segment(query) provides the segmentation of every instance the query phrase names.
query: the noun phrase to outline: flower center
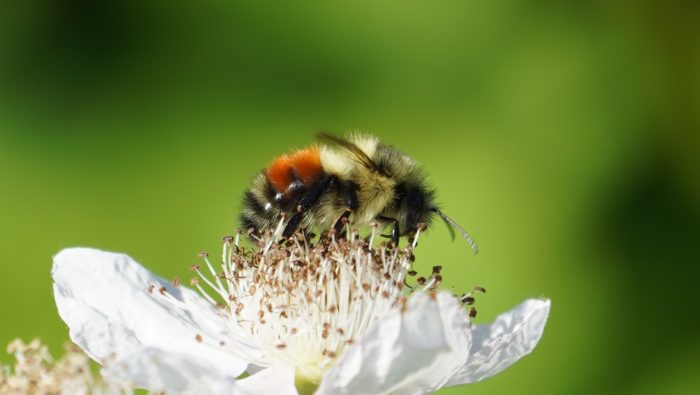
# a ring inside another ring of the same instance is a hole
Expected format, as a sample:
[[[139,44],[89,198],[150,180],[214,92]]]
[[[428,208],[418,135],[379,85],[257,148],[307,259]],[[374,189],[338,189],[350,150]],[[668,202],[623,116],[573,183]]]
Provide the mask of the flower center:
[[[240,235],[224,238],[220,269],[218,274],[206,253],[202,255],[208,276],[198,264],[191,268],[199,275],[192,282],[207,300],[218,305],[217,300],[223,301],[224,311],[230,318],[232,332],[253,340],[263,352],[264,358],[253,363],[264,366],[281,363],[295,367],[298,375],[312,382],[320,381],[322,374],[347,347],[362,336],[373,322],[395,309],[405,306],[407,295],[417,288],[408,285],[406,277],[417,274],[410,268],[414,259],[413,252],[420,230],[407,248],[401,250],[385,242],[375,247],[376,225],[367,239],[361,239],[356,232],[350,231],[349,239],[321,238],[317,243],[293,238],[281,245],[276,242],[281,226],[274,234],[257,238],[259,248],[247,249],[239,245]],[[440,268],[436,266],[428,279],[422,277],[415,280],[420,289],[435,289],[441,281]],[[203,281],[216,295],[205,290],[202,286]]]

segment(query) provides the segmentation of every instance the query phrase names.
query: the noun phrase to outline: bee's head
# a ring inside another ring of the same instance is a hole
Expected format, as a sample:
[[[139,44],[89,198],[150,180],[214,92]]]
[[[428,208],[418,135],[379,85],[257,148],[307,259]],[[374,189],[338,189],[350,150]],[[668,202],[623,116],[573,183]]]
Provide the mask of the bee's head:
[[[457,230],[466,240],[475,254],[479,251],[476,244],[469,234],[457,223],[440,210],[435,201],[435,192],[426,188],[421,184],[416,184],[398,183],[395,188],[395,198],[392,207],[393,213],[387,213],[386,216],[393,214],[399,219],[399,223],[402,235],[413,234],[416,232],[420,224],[430,225],[433,216],[436,214],[446,223],[454,239],[454,230]]]
[[[429,225],[435,212],[431,209],[435,206],[434,199],[434,191],[427,189],[421,185],[409,185],[405,183],[399,183],[394,187],[395,196],[392,208],[399,223],[402,235],[411,234],[415,233],[419,224]]]

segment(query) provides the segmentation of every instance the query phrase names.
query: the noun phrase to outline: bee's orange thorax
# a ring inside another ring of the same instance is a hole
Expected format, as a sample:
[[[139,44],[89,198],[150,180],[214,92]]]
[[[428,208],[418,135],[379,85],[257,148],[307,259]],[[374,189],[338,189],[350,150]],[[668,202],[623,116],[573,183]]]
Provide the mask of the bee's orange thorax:
[[[300,181],[307,186],[316,181],[323,171],[320,158],[318,147],[313,146],[308,148],[296,151],[290,154],[283,155],[273,160],[267,168],[265,173],[268,179],[277,192],[284,193],[295,180]]]

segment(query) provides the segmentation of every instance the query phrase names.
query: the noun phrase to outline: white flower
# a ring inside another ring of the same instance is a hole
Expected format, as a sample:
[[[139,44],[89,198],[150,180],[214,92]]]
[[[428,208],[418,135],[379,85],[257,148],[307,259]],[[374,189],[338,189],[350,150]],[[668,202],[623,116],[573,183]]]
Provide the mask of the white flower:
[[[313,246],[294,240],[280,247],[271,236],[259,241],[259,249],[247,250],[238,247],[238,237],[224,239],[223,255],[215,267],[204,254],[204,267],[192,266],[197,275],[193,282],[200,294],[154,275],[126,255],[85,248],[67,248],[54,257],[54,292],[59,314],[69,326],[71,339],[104,366],[102,372],[107,378],[154,391],[188,394],[288,394],[305,393],[328,394],[395,394],[430,393],[440,388],[479,381],[498,373],[534,349],[542,334],[550,307],[549,300],[531,299],[502,315],[492,325],[473,325],[463,302],[472,303],[470,296],[459,299],[447,292],[437,290],[441,277],[437,266],[429,278],[412,279],[413,245],[403,250],[388,248],[386,244],[373,249],[374,229],[369,241],[354,237],[352,242],[328,240]]]

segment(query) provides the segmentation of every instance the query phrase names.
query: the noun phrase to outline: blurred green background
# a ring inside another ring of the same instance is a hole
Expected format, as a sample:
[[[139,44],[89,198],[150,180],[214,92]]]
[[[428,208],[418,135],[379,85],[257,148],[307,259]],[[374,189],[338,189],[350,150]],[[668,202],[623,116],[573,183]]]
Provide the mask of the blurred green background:
[[[182,276],[201,250],[218,250],[220,237],[234,232],[240,197],[254,175],[278,154],[312,143],[317,129],[370,131],[423,163],[446,211],[465,226],[479,242],[482,252],[474,258],[463,241],[452,242],[441,224],[424,238],[417,259],[422,268],[443,264],[446,286],[461,291],[480,284],[489,291],[478,299],[478,322],[487,322],[527,297],[545,295],[554,301],[546,334],[533,354],[493,379],[440,393],[591,394],[683,394],[700,390],[697,298],[700,228],[700,37],[697,1],[632,2],[616,0],[580,2],[480,0],[411,3],[382,1],[291,3],[200,1],[183,4],[165,1],[112,0],[103,2],[30,0],[0,5],[0,345],[16,337],[42,337],[57,355],[68,332],[56,313],[51,290],[51,256],[64,247],[81,245],[126,252],[165,277]]]

